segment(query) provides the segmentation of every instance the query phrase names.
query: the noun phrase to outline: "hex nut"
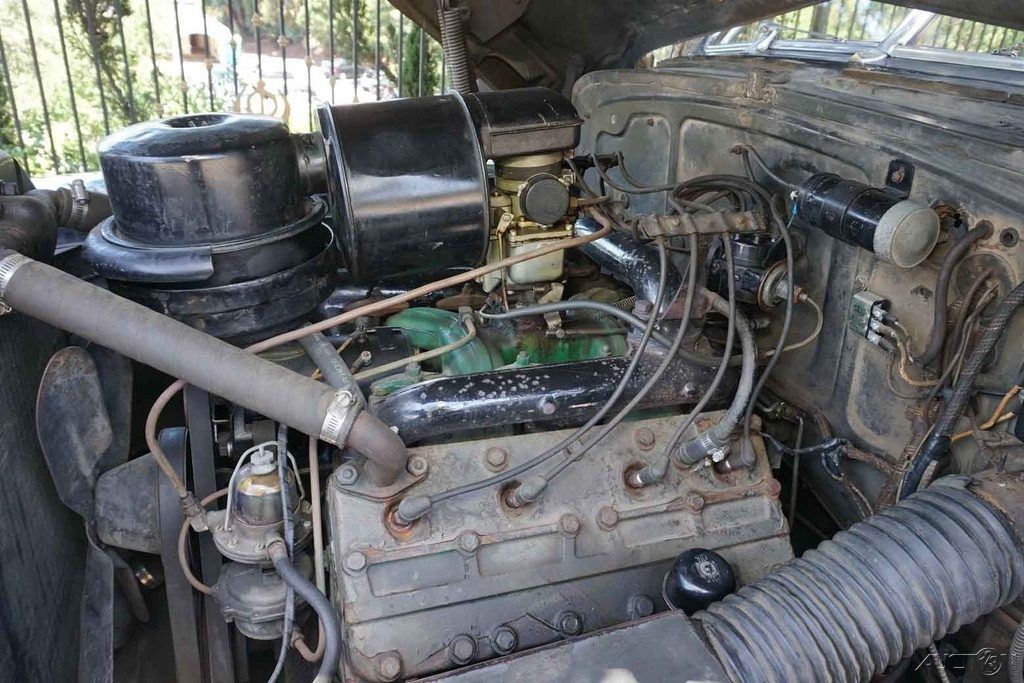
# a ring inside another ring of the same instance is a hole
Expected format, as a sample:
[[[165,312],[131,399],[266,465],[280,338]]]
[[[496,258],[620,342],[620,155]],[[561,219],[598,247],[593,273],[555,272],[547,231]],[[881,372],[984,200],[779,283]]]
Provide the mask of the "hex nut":
[[[581,525],[580,520],[575,514],[565,514],[560,519],[560,527],[563,533],[569,536],[575,536],[580,531]]]
[[[634,440],[638,448],[645,451],[650,450],[653,448],[656,442],[656,438],[654,433],[649,427],[642,427],[634,431]]]
[[[381,656],[378,662],[378,673],[383,680],[390,681],[396,680],[401,674],[403,665],[401,658],[396,654],[392,653],[388,653]]]
[[[344,566],[345,570],[351,573],[357,573],[361,571],[366,567],[367,561],[366,556],[361,552],[357,550],[349,553],[344,559]]]
[[[582,620],[575,612],[567,611],[558,616],[557,623],[558,628],[564,635],[574,636],[579,634],[582,630],[583,625]]]
[[[453,638],[448,648],[449,657],[453,663],[460,665],[466,664],[470,662],[475,658],[476,652],[476,642],[470,635],[462,634]]]
[[[513,628],[506,626],[502,626],[497,628],[492,639],[493,648],[499,654],[504,655],[513,651],[516,647],[518,643],[518,638],[517,634]]]
[[[457,544],[460,550],[467,553],[473,553],[480,547],[480,538],[474,531],[465,531],[460,533],[457,540]]]
[[[692,494],[687,499],[687,505],[695,512],[699,512],[705,507],[705,501],[704,497],[698,494]]]
[[[351,464],[345,464],[338,469],[336,474],[338,481],[341,485],[350,485],[355,483],[358,479],[359,473],[357,468]]]
[[[630,619],[639,619],[653,614],[655,607],[653,600],[647,596],[642,594],[636,594],[630,599],[627,611]]]
[[[604,506],[598,510],[597,517],[598,526],[606,530],[614,528],[617,524],[619,520],[619,516],[616,510],[610,506]]]
[[[407,470],[410,475],[418,477],[426,475],[429,470],[429,465],[427,460],[423,456],[417,455],[409,457],[407,464]]]
[[[499,447],[491,447],[485,450],[484,456],[485,466],[489,469],[496,472],[506,468],[508,461],[508,452]]]

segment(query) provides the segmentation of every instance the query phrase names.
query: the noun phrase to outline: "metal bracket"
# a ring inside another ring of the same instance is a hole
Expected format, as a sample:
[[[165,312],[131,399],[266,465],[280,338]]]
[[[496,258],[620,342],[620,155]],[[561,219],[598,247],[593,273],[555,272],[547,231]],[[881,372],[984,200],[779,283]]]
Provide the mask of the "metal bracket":
[[[885,187],[892,193],[904,198],[908,197],[911,191],[915,174],[915,168],[913,164],[904,160],[896,158],[890,161],[886,176]]]
[[[711,213],[660,215],[646,215],[638,218],[638,230],[647,237],[665,236],[714,235],[727,233],[744,234],[766,232],[767,228],[760,217],[753,212],[715,212]]]

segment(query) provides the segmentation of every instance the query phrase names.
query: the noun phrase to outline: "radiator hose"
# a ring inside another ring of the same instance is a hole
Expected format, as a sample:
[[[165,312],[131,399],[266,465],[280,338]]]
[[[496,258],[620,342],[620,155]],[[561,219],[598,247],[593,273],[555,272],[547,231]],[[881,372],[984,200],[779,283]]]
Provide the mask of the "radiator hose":
[[[892,507],[863,521],[694,616],[729,677],[735,681],[781,681],[814,680],[866,681],[945,635],[1018,598],[1024,586],[1024,557],[1021,546],[1024,533],[1024,476],[948,476]]]
[[[0,249],[0,301],[3,305],[121,353],[121,354],[328,443],[350,446],[376,463],[381,485],[391,484],[404,469],[407,456],[404,445],[387,425],[363,409],[350,392],[337,392],[330,386],[294,372],[46,264],[17,253]],[[184,488],[174,471],[162,466],[183,498]]]

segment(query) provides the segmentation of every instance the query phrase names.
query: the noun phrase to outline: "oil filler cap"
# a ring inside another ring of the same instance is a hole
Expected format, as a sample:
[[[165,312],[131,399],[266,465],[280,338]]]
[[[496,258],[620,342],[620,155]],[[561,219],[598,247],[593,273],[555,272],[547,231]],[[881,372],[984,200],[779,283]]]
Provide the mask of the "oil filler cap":
[[[736,589],[736,579],[734,571],[727,561],[715,551],[697,548],[685,551],[676,558],[663,583],[663,597],[670,608],[683,611],[688,615],[707,608],[711,604],[720,600]]]

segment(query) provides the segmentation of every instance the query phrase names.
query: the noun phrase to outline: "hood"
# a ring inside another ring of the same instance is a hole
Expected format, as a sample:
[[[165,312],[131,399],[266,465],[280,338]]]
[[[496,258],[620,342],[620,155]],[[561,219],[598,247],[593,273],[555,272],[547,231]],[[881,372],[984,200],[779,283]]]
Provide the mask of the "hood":
[[[480,76],[497,89],[539,84],[557,88],[589,71],[608,68],[632,67],[640,57],[657,47],[818,3],[806,0],[460,0],[458,4],[469,8],[467,43]],[[1024,30],[1024,3],[1019,0],[894,0],[894,4]],[[391,0],[392,4],[438,39],[437,0]]]

